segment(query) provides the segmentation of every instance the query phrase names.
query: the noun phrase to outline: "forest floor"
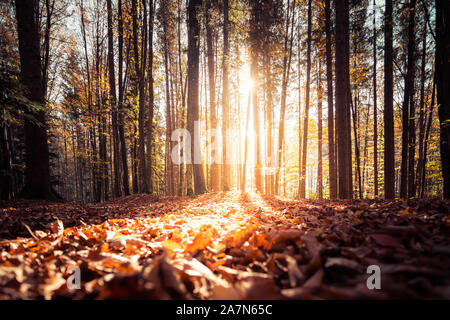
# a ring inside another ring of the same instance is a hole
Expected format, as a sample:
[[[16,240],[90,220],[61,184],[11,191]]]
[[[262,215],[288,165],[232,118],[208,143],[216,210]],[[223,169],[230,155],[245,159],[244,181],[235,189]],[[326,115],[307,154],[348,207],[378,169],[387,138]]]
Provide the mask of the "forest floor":
[[[249,193],[228,192],[207,194],[196,197],[161,197],[149,195],[133,195],[98,204],[55,203],[21,200],[0,202],[0,299],[112,299],[119,298],[174,299],[417,299],[439,298],[450,299],[450,203],[442,200],[415,200],[401,201],[363,200],[341,201],[295,200]],[[366,269],[370,265],[379,265],[381,272],[381,290],[369,290],[366,283],[369,276]],[[75,267],[79,267],[81,278],[81,289],[68,289],[67,282]]]

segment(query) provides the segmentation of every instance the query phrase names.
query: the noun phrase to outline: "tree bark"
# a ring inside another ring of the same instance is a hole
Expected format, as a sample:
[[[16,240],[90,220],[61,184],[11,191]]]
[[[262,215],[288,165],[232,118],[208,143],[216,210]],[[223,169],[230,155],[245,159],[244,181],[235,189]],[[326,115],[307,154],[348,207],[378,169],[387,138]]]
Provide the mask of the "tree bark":
[[[148,61],[148,108],[149,109],[148,122],[147,147],[148,151],[148,190],[151,195],[154,191],[153,184],[153,172],[152,168],[153,164],[153,129],[154,107],[154,89],[153,66],[153,60],[154,56],[153,49],[153,35],[154,25],[155,9],[154,0],[149,0],[149,20],[148,43],[148,50],[149,54]]]
[[[353,196],[351,152],[350,121],[350,104],[349,65],[349,0],[343,0],[335,2],[336,10],[336,59],[335,63],[336,77],[336,105],[337,127],[338,159],[339,185],[339,198],[344,199],[351,199]]]
[[[36,110],[36,106],[29,106],[25,112],[27,115],[32,117],[34,122],[25,117],[25,148],[26,156],[25,185],[20,196],[37,199],[49,199],[54,200],[56,195],[52,191],[50,181],[49,156],[46,128],[46,114],[44,110]],[[36,16],[36,8],[37,2],[29,0],[15,0],[18,36],[19,40],[20,70],[20,75],[21,81],[27,90],[27,97],[32,103],[38,105],[41,109],[44,102],[41,69],[39,37],[39,29]]]
[[[409,4],[408,31],[407,58],[407,73],[405,78],[404,97],[402,107],[402,138],[401,161],[400,184],[400,198],[408,198],[408,183],[410,176],[408,168],[408,157],[410,140],[409,136],[410,128],[410,116],[414,118],[414,114],[410,114],[410,108],[412,100],[414,83],[415,63],[415,29],[415,10],[416,0],[411,0]]]
[[[373,107],[373,134],[374,152],[373,156],[374,164],[374,198],[378,198],[378,131],[377,127],[378,123],[377,114],[377,50],[376,46],[377,44],[376,39],[377,41],[376,18],[376,4],[375,0],[373,0],[373,6],[374,10],[373,11],[373,87],[374,93],[373,100],[374,98]]]
[[[207,49],[208,65],[208,79],[209,85],[210,107],[210,111],[211,129],[217,129],[216,102],[216,97],[215,68],[215,64],[213,46],[213,35],[211,23],[211,12],[210,14],[211,6],[211,1],[208,1],[207,4],[205,16],[206,34]],[[220,190],[219,179],[220,169],[215,159],[217,157],[215,147],[211,151],[211,157],[212,161],[211,166],[211,187],[212,191],[216,192]],[[214,140],[209,143],[217,143]],[[213,137],[216,140],[217,136]],[[225,10],[224,13],[225,16]]]
[[[337,198],[337,173],[335,153],[334,118],[333,88],[333,86],[332,47],[331,16],[331,7],[330,0],[325,0],[325,21],[326,43],[326,55],[327,93],[328,115],[328,141],[329,163],[329,172],[330,182],[329,186],[330,198],[333,199]]]
[[[188,96],[187,102],[188,106],[187,119],[187,128],[191,136],[191,163],[189,167],[193,168],[189,171],[193,174],[187,177],[189,180],[193,176],[195,194],[206,193],[205,181],[201,156],[201,150],[200,139],[195,139],[194,130],[195,122],[199,120],[199,53],[200,31],[198,14],[202,4],[202,0],[189,0],[188,5],[188,92],[187,90]],[[192,190],[187,192],[193,194]],[[196,159],[198,163],[193,163]],[[198,136],[200,136],[200,132],[198,132]],[[193,154],[197,154],[197,158]]]
[[[306,194],[305,186],[306,182],[306,164],[307,154],[308,132],[309,113],[310,95],[311,54],[311,46],[312,20],[312,0],[308,0],[308,6],[307,39],[307,59],[306,82],[305,105],[305,112],[303,126],[303,133],[302,154],[300,182],[300,187],[299,198],[305,198]]]
[[[223,105],[222,114],[223,118],[222,133],[223,144],[222,145],[223,166],[222,175],[222,190],[227,191],[230,189],[230,164],[228,160],[231,157],[228,154],[229,150],[227,150],[228,144],[228,138],[227,133],[229,125],[229,90],[228,67],[230,50],[229,49],[229,17],[228,19],[229,11],[229,0],[223,0],[223,13],[224,17],[223,32],[223,46],[222,81],[222,101]]]
[[[115,78],[114,53],[114,46],[112,20],[112,9],[111,0],[107,0],[107,15],[108,33],[107,31],[108,39],[108,63],[109,79],[110,99],[110,103],[112,111],[112,120],[113,142],[114,176],[114,196],[117,197],[121,196],[120,175],[119,143],[117,116],[117,100]]]
[[[124,116],[125,110],[123,104],[124,91],[123,70],[123,33],[124,35],[123,26],[122,0],[118,0],[118,67],[118,88],[119,92],[118,109],[118,122],[119,136],[121,157],[122,178],[122,182],[125,195],[130,195],[128,162],[126,140],[125,142],[124,121]]]
[[[317,84],[318,88],[317,92],[318,104],[318,157],[318,182],[317,186],[318,190],[317,194],[319,199],[322,200],[323,198],[323,172],[322,149],[322,78],[321,80],[322,69],[319,61],[318,83]]]
[[[385,199],[394,199],[395,195],[395,161],[394,138],[394,127],[393,104],[393,24],[392,14],[393,8],[393,0],[386,0],[385,19],[385,36],[384,77],[384,148],[384,192]]]

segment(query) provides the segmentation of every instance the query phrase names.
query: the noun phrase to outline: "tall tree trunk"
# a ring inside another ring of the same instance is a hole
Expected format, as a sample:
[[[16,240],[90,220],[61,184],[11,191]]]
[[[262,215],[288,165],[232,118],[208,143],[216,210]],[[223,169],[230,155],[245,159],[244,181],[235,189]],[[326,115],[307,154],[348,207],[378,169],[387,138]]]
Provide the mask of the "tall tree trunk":
[[[119,142],[118,130],[117,107],[117,99],[116,92],[114,58],[114,45],[112,23],[112,9],[111,0],[107,0],[107,12],[108,34],[108,63],[109,79],[110,99],[110,103],[112,111],[112,120],[113,142],[113,150],[114,172],[114,196],[117,197],[121,196],[120,176]]]
[[[408,165],[408,152],[410,140],[409,135],[410,116],[414,118],[414,114],[410,114],[410,104],[412,101],[414,81],[415,65],[415,20],[415,10],[416,0],[410,0],[409,5],[408,30],[407,59],[407,73],[405,79],[404,94],[404,98],[402,106],[402,141],[401,160],[400,193],[401,198],[408,198],[408,182],[409,178]]]
[[[21,193],[21,196],[38,199],[54,199],[55,196],[51,189],[49,163],[49,152],[47,140],[46,125],[46,115],[44,110],[35,111],[35,108],[31,108],[25,112],[36,120],[32,121],[25,117],[25,148],[26,156],[25,185]],[[39,105],[44,105],[44,100],[42,82],[39,40],[39,27],[37,23],[37,19],[35,15],[37,11],[37,1],[25,0],[15,0],[18,36],[19,40],[20,70],[20,75],[21,81],[27,89],[27,98],[31,101]]]
[[[138,42],[137,6],[137,0],[132,0],[132,26],[135,69],[139,94],[139,103],[138,126],[139,135],[138,142],[138,167],[140,179],[138,184],[140,192],[148,193],[148,181],[146,165],[145,150],[145,132],[144,134],[145,120],[145,68],[146,62],[145,57],[146,47],[147,43],[145,37],[147,25],[146,24],[146,14],[144,14],[143,31],[141,55],[139,51]],[[144,4],[147,3],[143,0]]]
[[[450,199],[450,116],[450,62],[448,58],[450,55],[450,2],[443,0],[436,0],[436,61],[436,72],[437,102],[439,106],[440,138],[441,161],[442,165],[443,183],[443,198]]]
[[[305,105],[305,111],[303,127],[303,133],[302,154],[300,184],[300,189],[299,198],[305,198],[306,194],[305,190],[306,178],[306,164],[307,154],[308,132],[309,113],[310,95],[310,90],[311,56],[311,51],[312,15],[312,0],[308,0],[308,11],[307,34],[307,59],[306,82]]]
[[[317,84],[318,88],[317,92],[318,104],[318,111],[317,109],[318,115],[318,182],[317,186],[318,190],[318,198],[323,200],[323,173],[322,150],[322,81],[321,77],[322,71],[321,63],[319,62],[318,82]]]
[[[244,152],[243,167],[242,171],[241,190],[243,192],[245,192],[246,184],[246,169],[247,161],[248,143],[248,139],[245,139],[244,146]],[[248,137],[249,120],[250,116],[251,100],[251,96],[249,93],[248,99],[247,112],[246,117],[245,136]]]
[[[207,51],[208,63],[208,80],[209,84],[210,106],[210,111],[211,129],[217,130],[216,101],[216,97],[215,68],[215,64],[213,46],[213,38],[211,22],[210,18],[211,16],[210,9],[211,11],[211,1],[208,1],[207,4],[205,16],[206,32]],[[211,187],[212,191],[216,192],[220,190],[219,181],[219,176],[220,172],[218,164],[215,160],[217,156],[215,148],[212,148],[211,153],[211,157],[212,161],[211,166]],[[216,143],[217,136],[214,137],[215,141],[210,142],[211,144]],[[225,16],[225,10],[224,13]],[[225,28],[224,31],[225,34]]]
[[[123,104],[124,91],[123,70],[123,37],[124,33],[123,28],[122,0],[118,0],[118,67],[118,87],[119,91],[118,112],[118,123],[120,146],[121,157],[122,165],[122,182],[125,196],[130,194],[129,181],[129,176],[127,154],[127,150],[125,138],[124,123],[124,116],[125,110]]]
[[[223,141],[222,148],[223,159],[222,180],[222,189],[226,191],[230,189],[230,164],[228,158],[230,158],[230,155],[228,155],[229,150],[227,150],[228,144],[228,138],[227,133],[229,125],[229,82],[228,75],[229,47],[229,23],[228,19],[229,11],[229,0],[223,0],[223,13],[224,17],[223,32],[223,49],[222,78],[223,76],[222,83],[223,86],[222,91],[222,101],[223,105],[222,114],[223,119],[222,132],[222,137]]]
[[[6,125],[1,124],[0,127],[0,200],[8,200],[12,197],[13,193],[12,186],[11,156],[10,147],[7,135],[8,135],[8,131]]]
[[[284,141],[285,131],[285,121],[286,103],[287,89],[289,78],[290,65],[292,54],[292,50],[293,36],[291,30],[291,38],[289,41],[289,27],[291,22],[289,13],[290,7],[290,0],[287,4],[285,31],[284,42],[283,63],[281,97],[281,104],[280,121],[278,137],[278,154],[277,152],[278,163],[275,180],[275,193],[279,194],[280,168],[283,167],[282,158],[282,153]],[[294,24],[292,20],[292,31]]]
[[[384,147],[384,187],[385,199],[394,199],[395,195],[395,160],[394,137],[393,95],[393,15],[393,0],[386,0],[385,19],[385,37],[384,42],[385,46],[384,67]]]
[[[200,31],[198,14],[202,5],[202,0],[189,0],[188,5],[188,93],[188,97],[187,102],[188,106],[187,119],[187,128],[191,136],[191,156],[190,173],[189,170],[187,179],[192,179],[193,175],[194,185],[194,190],[195,194],[200,194],[206,192],[205,181],[202,163],[201,154],[200,135],[198,123],[199,119],[199,53]],[[198,126],[197,131],[198,137],[194,136],[195,125]],[[193,193],[191,189],[190,193]]]
[[[337,127],[338,159],[339,185],[339,198],[344,199],[351,199],[353,195],[351,153],[350,120],[350,103],[349,68],[349,4],[348,0],[343,0],[335,2],[336,10],[336,60],[335,64],[336,76],[336,105]]]
[[[427,24],[425,20],[424,26],[424,30],[422,40],[422,44],[421,75],[420,84],[419,119],[419,144],[418,155],[419,155],[416,172],[416,184],[418,188],[419,197],[420,195],[420,188],[422,184],[422,168],[424,159],[423,148],[424,143],[425,125],[425,82],[426,74],[425,70],[426,64],[426,44],[427,28]]]
[[[170,74],[168,58],[169,53],[168,42],[168,37],[166,28],[166,24],[164,24],[163,31],[165,35],[164,54],[165,83],[166,105],[166,162],[166,183],[167,191],[169,195],[174,195],[173,180],[174,180],[173,169],[173,164],[171,158],[171,144],[172,122],[171,105],[170,82],[169,78]]]
[[[427,125],[425,133],[424,142],[423,158],[422,173],[422,183],[420,191],[420,197],[423,198],[425,189],[426,166],[427,158],[428,144],[428,140],[431,128],[432,119],[433,117],[433,111],[435,104],[436,80],[437,74],[435,73],[434,72],[432,90],[432,95],[428,119],[427,121]]]
[[[153,152],[153,129],[154,107],[154,89],[153,66],[153,35],[154,25],[155,9],[154,0],[149,0],[149,20],[148,43],[148,53],[149,51],[148,64],[148,106],[149,111],[148,122],[147,148],[148,156],[148,189],[149,193],[153,193]]]
[[[359,198],[361,199],[362,197],[363,192],[362,188],[361,167],[359,142],[357,129],[359,126],[359,118],[358,107],[359,103],[358,94],[355,98],[355,103],[353,103],[351,99],[350,101],[351,105],[351,110],[353,122],[354,145],[355,146],[356,168],[355,183],[359,184],[358,185]]]
[[[335,151],[334,120],[333,89],[333,85],[332,48],[331,15],[331,9],[330,0],[325,0],[325,22],[326,42],[326,46],[327,88],[328,117],[328,141],[329,163],[329,172],[330,182],[329,186],[330,198],[334,200],[337,196],[337,173]]]
[[[374,162],[374,198],[378,198],[378,132],[377,127],[378,123],[377,114],[377,47],[376,49],[377,44],[376,39],[377,41],[376,18],[376,4],[375,0],[373,0],[373,6],[374,10],[373,11],[373,90],[374,94],[373,99],[374,99],[373,106],[374,109],[373,114],[374,119],[373,120],[373,134],[374,152],[373,156]]]

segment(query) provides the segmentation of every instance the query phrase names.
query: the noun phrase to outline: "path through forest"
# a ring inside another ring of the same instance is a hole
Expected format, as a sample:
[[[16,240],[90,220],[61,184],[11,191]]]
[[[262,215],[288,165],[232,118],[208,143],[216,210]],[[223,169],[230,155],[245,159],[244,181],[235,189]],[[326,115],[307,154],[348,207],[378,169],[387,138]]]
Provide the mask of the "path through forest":
[[[0,277],[0,299],[35,298],[67,298],[234,299],[319,299],[450,298],[450,226],[449,203],[441,200],[419,200],[399,201],[365,200],[339,201],[295,200],[249,193],[228,192],[208,194],[196,197],[160,197],[149,195],[134,195],[99,204],[82,205],[70,203],[61,204],[38,201],[18,201],[0,202],[0,239]],[[369,290],[366,285],[368,265],[378,265],[381,271],[381,290]],[[75,266],[79,267],[81,278],[81,289],[67,289],[67,282]]]

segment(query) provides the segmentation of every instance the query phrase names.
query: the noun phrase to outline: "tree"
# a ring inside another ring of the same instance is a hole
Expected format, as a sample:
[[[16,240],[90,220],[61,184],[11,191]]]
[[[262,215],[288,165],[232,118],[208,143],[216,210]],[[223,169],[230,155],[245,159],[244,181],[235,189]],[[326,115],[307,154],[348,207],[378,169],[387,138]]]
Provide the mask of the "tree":
[[[376,18],[376,5],[375,0],[373,2],[373,64],[373,110],[373,133],[374,153],[373,157],[374,165],[374,197],[377,198],[378,196],[378,131],[377,124],[378,126],[377,109],[377,41]]]
[[[286,13],[286,19],[284,35],[283,63],[282,79],[281,98],[281,109],[279,130],[278,139],[278,153],[277,155],[279,164],[276,172],[275,187],[275,193],[278,194],[279,192],[280,168],[282,165],[282,155],[284,142],[285,132],[285,119],[286,107],[287,89],[289,81],[290,67],[292,58],[293,34],[294,21],[295,5],[295,1],[292,5],[292,9],[290,6],[290,1],[288,1]],[[290,9],[293,12],[290,15]]]
[[[110,103],[112,111],[112,128],[113,132],[114,164],[114,195],[117,197],[121,195],[120,176],[119,142],[117,118],[117,102],[116,89],[115,78],[114,55],[114,41],[113,37],[112,16],[112,9],[111,0],[107,0],[107,13],[108,35],[108,63],[109,79],[110,99]]]
[[[450,2],[443,0],[436,0],[436,63],[435,67],[436,73],[437,102],[439,106],[440,138],[441,161],[442,165],[443,181],[443,195],[445,199],[450,199],[450,165],[449,161],[450,155],[450,63],[448,58],[450,55]]]
[[[146,97],[145,93],[145,84],[146,54],[147,40],[146,42],[147,23],[146,4],[146,0],[143,0],[144,13],[143,18],[143,24],[142,28],[143,38],[141,51],[139,51],[138,42],[139,42],[138,35],[137,8],[137,0],[132,0],[132,21],[133,43],[133,47],[135,67],[135,71],[138,84],[139,100],[139,113],[138,117],[139,137],[139,148],[138,153],[139,161],[140,189],[143,192],[148,193],[148,180],[146,164],[145,149],[145,135],[144,130],[145,124],[145,101]]]
[[[322,78],[321,80],[322,68],[320,62],[319,63],[317,83],[317,92],[318,106],[317,110],[318,114],[318,179],[317,177],[318,182],[317,186],[318,190],[317,194],[319,199],[323,199],[323,171],[322,148]]]
[[[43,107],[44,101],[44,92],[42,84],[39,37],[39,32],[36,15],[37,11],[36,9],[37,1],[25,0],[15,0],[16,14],[19,43],[20,65],[21,70],[20,75],[21,81],[27,90],[27,97],[30,103],[25,112],[29,116],[25,118],[25,138],[26,158],[25,185],[21,193],[22,196],[37,199],[48,199],[53,200],[57,198],[56,194],[52,190],[50,180],[48,139],[46,129],[46,113]]]
[[[217,128],[216,101],[215,64],[213,46],[213,36],[211,16],[211,1],[208,1],[206,5],[205,19],[207,47],[208,67],[209,94],[210,108],[211,129]],[[219,182],[220,168],[215,160],[211,165],[211,187],[212,191],[219,191]],[[225,39],[225,31],[228,32],[228,30],[225,26],[228,22],[228,17],[225,20],[225,10],[227,15],[228,15],[228,1],[224,0],[224,37]],[[214,161],[216,157],[216,151],[214,147],[211,151],[211,157]],[[224,57],[224,69],[225,67],[225,55]],[[225,106],[224,102],[223,106]]]
[[[153,51],[153,32],[154,28],[155,6],[155,0],[149,0],[149,20],[148,43],[148,50],[149,54],[148,61],[148,103],[149,114],[148,119],[148,133],[147,138],[148,160],[148,189],[149,193],[153,193],[153,156],[152,152],[153,148],[153,133],[154,105],[154,88],[153,65],[154,54]]]
[[[339,194],[339,198],[344,199],[351,199],[353,195],[352,174],[351,139],[350,130],[351,126],[350,121],[350,96],[349,57],[349,4],[348,0],[343,0],[335,2],[336,10],[336,59],[335,63],[336,77],[336,104],[338,157]]]
[[[201,152],[200,139],[195,140],[194,131],[195,122],[199,120],[199,45],[200,41],[199,12],[202,5],[202,0],[189,0],[188,5],[188,78],[187,103],[188,107],[187,114],[187,128],[191,136],[191,151],[190,155],[191,159],[188,169],[187,178],[188,180],[193,178],[194,186],[194,190],[188,190],[188,194],[200,194],[206,192],[205,180],[204,175],[201,157]],[[201,163],[194,163],[194,160],[196,160]]]
[[[222,115],[223,119],[222,126],[222,159],[223,163],[222,168],[222,190],[228,191],[230,188],[230,165],[228,162],[227,148],[228,146],[228,140],[227,133],[228,135],[229,109],[229,82],[228,75],[229,47],[229,34],[228,27],[229,29],[228,7],[229,5],[228,0],[223,0],[223,14],[224,18],[223,29],[223,51],[222,74],[222,86],[223,84],[222,93]],[[255,120],[256,118],[256,112],[255,115]]]
[[[311,49],[312,9],[312,0],[308,0],[308,11],[307,34],[307,59],[306,82],[305,105],[305,111],[303,126],[303,133],[302,154],[300,182],[299,185],[300,186],[299,195],[300,198],[305,198],[306,194],[305,189],[306,169],[307,149],[308,138],[309,112],[310,99],[311,65]]]
[[[329,190],[331,199],[335,199],[337,196],[337,173],[335,153],[334,117],[333,88],[332,48],[331,13],[331,9],[330,0],[325,0],[325,22],[326,44],[326,65],[327,87],[328,118],[328,131],[329,173],[330,179]]]
[[[395,196],[395,161],[394,138],[394,124],[393,101],[393,26],[392,13],[393,9],[392,0],[386,0],[385,19],[385,35],[384,42],[385,46],[384,65],[384,187],[385,199],[393,199]]]
[[[124,36],[123,21],[122,0],[118,0],[118,68],[118,88],[119,92],[118,109],[118,117],[119,135],[121,155],[122,166],[121,166],[123,174],[122,177],[122,182],[125,196],[130,194],[129,183],[128,159],[127,154],[127,150],[125,138],[124,124],[124,115],[125,111],[124,104],[124,89],[123,66],[123,40]]]
[[[415,136],[414,123],[414,104],[413,99],[415,67],[415,22],[416,0],[411,0],[409,4],[408,27],[407,58],[407,71],[405,79],[404,92],[404,97],[402,107],[402,149],[400,185],[400,198],[407,198],[409,195],[408,189],[409,181],[414,178],[414,165],[412,168],[408,168],[408,155],[414,151],[410,145]],[[412,163],[414,160],[414,154],[412,154]],[[410,127],[412,128],[412,132],[410,132]],[[411,184],[415,184],[413,180]]]

